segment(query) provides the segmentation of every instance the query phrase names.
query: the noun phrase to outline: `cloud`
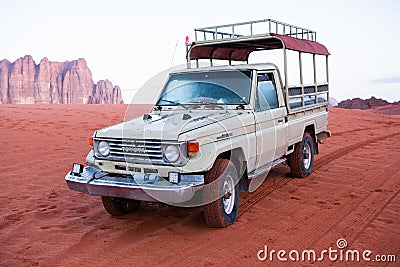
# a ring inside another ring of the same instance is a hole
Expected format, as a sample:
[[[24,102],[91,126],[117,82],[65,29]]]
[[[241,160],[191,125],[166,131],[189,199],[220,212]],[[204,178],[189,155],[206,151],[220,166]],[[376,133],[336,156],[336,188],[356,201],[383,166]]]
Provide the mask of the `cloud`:
[[[398,77],[390,77],[374,80],[372,80],[372,83],[379,84],[389,84],[400,83],[400,76],[396,76]]]

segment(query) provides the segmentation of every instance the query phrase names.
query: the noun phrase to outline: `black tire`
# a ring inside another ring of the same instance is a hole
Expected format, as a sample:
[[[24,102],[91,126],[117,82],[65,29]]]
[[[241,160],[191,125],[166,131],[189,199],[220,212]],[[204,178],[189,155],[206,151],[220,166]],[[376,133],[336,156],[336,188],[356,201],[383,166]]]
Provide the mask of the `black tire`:
[[[203,212],[206,223],[209,227],[222,228],[229,226],[235,222],[237,215],[239,203],[239,194],[238,175],[234,164],[229,159],[217,159],[211,170],[206,173],[205,178],[205,184],[214,184],[204,191],[205,201],[212,199],[217,199],[203,207]]]
[[[313,140],[311,136],[308,132],[305,132],[302,141],[296,144],[294,150],[288,157],[288,164],[291,170],[292,176],[299,178],[303,178],[311,174],[314,161],[314,155],[315,151],[314,150],[315,146]]]
[[[115,216],[121,216],[131,212],[138,209],[140,206],[141,202],[137,200],[135,200],[120,198],[110,197],[106,196],[102,196],[102,202],[105,209],[110,215]]]

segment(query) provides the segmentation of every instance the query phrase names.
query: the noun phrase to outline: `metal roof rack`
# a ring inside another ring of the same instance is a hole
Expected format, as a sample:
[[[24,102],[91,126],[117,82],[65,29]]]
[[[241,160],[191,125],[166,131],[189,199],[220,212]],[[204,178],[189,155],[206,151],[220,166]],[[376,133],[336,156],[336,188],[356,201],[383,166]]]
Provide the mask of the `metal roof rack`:
[[[326,47],[316,41],[316,32],[305,28],[281,22],[271,19],[259,20],[215,26],[199,28],[195,29],[195,41],[191,43],[187,43],[187,54],[188,64],[190,60],[208,59],[212,60],[217,59],[233,61],[248,61],[249,54],[255,51],[277,49],[292,50],[300,52],[322,55],[330,55]]]
[[[329,97],[329,86],[328,57],[330,54],[326,47],[316,41],[316,32],[308,29],[270,19],[265,19],[246,22],[199,28],[195,29],[195,42],[187,43],[187,67],[191,69],[191,61],[195,60],[197,69],[199,66],[199,60],[206,59],[210,61],[210,66],[213,66],[213,60],[227,60],[231,66],[232,61],[236,61],[248,62],[249,56],[252,52],[266,50],[282,49],[283,53],[284,79],[284,87],[286,99],[290,113],[318,106],[324,107],[327,105]],[[298,55],[299,76],[300,84],[293,86],[288,84],[288,67],[287,50],[298,51]],[[312,54],[313,64],[313,84],[304,84],[302,56],[303,53]],[[317,83],[317,75],[316,56],[319,55],[324,56],[326,61],[325,64],[326,80],[322,83]]]
[[[265,19],[263,20],[258,20],[246,22],[230,24],[199,28],[195,29],[195,42],[202,42],[220,40],[232,39],[240,37],[252,37],[261,35],[280,34],[278,35],[288,36],[299,39],[311,41],[316,41],[316,32],[312,30],[271,19]]]

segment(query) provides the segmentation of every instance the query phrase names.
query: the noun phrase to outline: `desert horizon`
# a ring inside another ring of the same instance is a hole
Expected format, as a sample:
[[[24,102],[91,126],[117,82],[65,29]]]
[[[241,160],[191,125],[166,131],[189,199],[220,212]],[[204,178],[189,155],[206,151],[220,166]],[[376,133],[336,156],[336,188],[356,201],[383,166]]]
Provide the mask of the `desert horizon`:
[[[328,125],[333,135],[320,146],[321,154],[316,157],[313,174],[303,179],[291,178],[288,166],[282,164],[271,171],[261,186],[255,193],[242,193],[240,199],[239,217],[234,225],[223,229],[211,229],[206,226],[200,208],[183,208],[147,203],[137,211],[119,218],[112,217],[103,209],[100,197],[95,197],[69,190],[63,178],[74,162],[83,163],[89,148],[86,140],[96,130],[122,121],[128,105],[0,105],[2,152],[0,203],[0,266],[102,266],[106,265],[127,266],[133,263],[137,266],[149,266],[201,265],[208,266],[231,265],[251,266],[259,264],[278,264],[270,261],[260,262],[256,255],[267,246],[271,250],[297,250],[312,249],[319,251],[333,247],[339,239],[346,239],[349,249],[371,250],[374,255],[400,255],[400,220],[398,214],[400,203],[398,195],[400,188],[400,145],[397,141],[400,133],[400,116],[383,115],[376,112],[335,108],[330,109]],[[139,116],[150,111],[150,105],[138,105],[130,108],[130,113]],[[327,257],[321,264],[327,265],[332,264]],[[395,266],[397,263],[386,263],[381,266]]]
[[[85,59],[81,58],[61,62],[49,60],[47,57],[43,57],[37,64],[31,55],[26,55],[20,57],[13,62],[11,62],[7,59],[0,60],[0,104],[136,104],[138,99],[140,104],[153,102],[148,99],[142,99],[148,92],[141,92],[144,88],[140,87],[136,88],[121,88],[105,78],[101,79],[94,83],[92,73]],[[400,104],[400,99],[392,99],[389,101],[380,97],[378,92],[371,93],[370,98],[348,97],[343,97],[337,100],[331,91],[330,102],[331,106],[336,106],[353,109],[369,109],[381,106],[393,104]],[[152,88],[154,94],[160,94],[159,89]]]

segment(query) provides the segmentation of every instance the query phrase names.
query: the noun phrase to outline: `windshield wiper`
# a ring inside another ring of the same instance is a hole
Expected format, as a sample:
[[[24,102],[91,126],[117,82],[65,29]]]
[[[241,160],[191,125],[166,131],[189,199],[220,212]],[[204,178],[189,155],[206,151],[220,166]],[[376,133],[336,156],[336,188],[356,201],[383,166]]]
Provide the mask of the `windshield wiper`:
[[[159,103],[161,101],[162,101],[173,104],[173,105],[177,106],[181,106],[185,108],[185,109],[189,109],[190,108],[185,105],[171,100],[163,99],[161,99],[158,101],[158,105],[157,106],[161,105]]]

